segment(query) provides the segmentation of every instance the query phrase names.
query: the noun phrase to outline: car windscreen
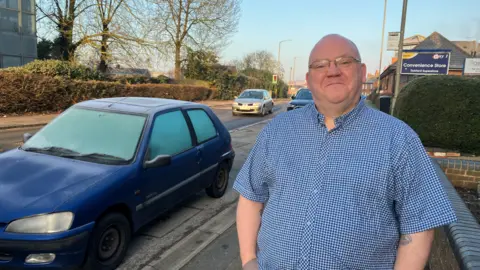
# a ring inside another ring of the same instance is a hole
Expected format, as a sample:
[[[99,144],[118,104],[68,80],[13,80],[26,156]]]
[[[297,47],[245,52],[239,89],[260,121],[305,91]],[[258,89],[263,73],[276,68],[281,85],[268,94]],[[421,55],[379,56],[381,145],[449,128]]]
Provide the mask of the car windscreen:
[[[90,109],[74,108],[70,108],[43,128],[27,141],[20,149],[56,154],[56,155],[74,158],[82,158],[101,161],[106,160],[124,162],[130,160],[134,157],[144,126],[147,117],[144,115],[134,115],[121,113],[100,111]]]
[[[301,99],[312,100],[313,98],[311,92],[312,91],[306,90],[302,90],[298,92],[296,96],[296,99]]]
[[[259,99],[263,99],[263,93],[258,91],[245,91],[238,97],[241,98],[246,98]]]

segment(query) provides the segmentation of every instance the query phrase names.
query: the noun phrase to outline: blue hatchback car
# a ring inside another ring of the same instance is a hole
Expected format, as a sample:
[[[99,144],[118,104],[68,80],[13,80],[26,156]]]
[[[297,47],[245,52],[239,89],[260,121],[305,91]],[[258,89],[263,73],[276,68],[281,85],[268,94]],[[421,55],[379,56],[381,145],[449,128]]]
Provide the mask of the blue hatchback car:
[[[87,269],[115,269],[123,260],[131,237],[137,230],[189,196],[205,188],[209,196],[216,198],[222,197],[227,188],[229,175],[235,155],[229,132],[210,108],[202,104],[165,99],[130,97],[91,100],[76,104],[57,117],[33,136],[25,134],[23,146],[0,154],[0,269],[22,268],[42,268],[64,269],[81,266]]]

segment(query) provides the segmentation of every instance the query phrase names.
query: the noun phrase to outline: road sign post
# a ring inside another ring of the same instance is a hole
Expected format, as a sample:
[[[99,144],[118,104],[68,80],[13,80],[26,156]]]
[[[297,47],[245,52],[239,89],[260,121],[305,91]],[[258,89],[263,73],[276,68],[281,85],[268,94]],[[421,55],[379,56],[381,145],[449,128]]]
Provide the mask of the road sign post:
[[[275,99],[276,98],[278,98],[278,83],[277,85],[278,79],[278,75],[274,74],[273,73],[272,79],[272,83],[274,86]]]

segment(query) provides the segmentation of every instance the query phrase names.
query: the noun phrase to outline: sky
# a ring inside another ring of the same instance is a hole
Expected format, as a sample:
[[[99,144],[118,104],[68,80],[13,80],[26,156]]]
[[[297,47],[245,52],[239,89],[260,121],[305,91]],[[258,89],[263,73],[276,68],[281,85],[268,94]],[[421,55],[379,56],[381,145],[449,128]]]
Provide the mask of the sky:
[[[322,36],[332,33],[340,34],[350,39],[357,44],[363,61],[367,66],[367,72],[373,73],[379,67],[383,17],[385,0],[243,0],[241,8],[242,12],[237,32],[231,41],[230,45],[220,53],[222,61],[227,63],[234,59],[239,59],[246,54],[258,50],[269,50],[277,59],[279,41],[289,39],[293,40],[282,43],[280,56],[287,81],[296,56],[295,75],[295,80],[304,80],[307,70],[309,53],[314,45]],[[475,40],[480,41],[480,0],[409,0],[408,4],[405,28],[405,38],[418,34],[426,37],[436,31],[452,41],[463,40]],[[386,51],[388,32],[400,31],[403,0],[388,0],[387,5],[383,59],[381,67],[386,67],[390,62],[394,52]]]

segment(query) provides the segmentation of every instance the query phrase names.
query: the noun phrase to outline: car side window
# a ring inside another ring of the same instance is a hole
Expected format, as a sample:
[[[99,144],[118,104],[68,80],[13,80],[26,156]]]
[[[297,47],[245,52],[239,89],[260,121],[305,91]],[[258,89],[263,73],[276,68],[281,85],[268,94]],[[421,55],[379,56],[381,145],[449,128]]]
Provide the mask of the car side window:
[[[191,135],[185,118],[181,110],[170,112],[158,115],[154,121],[149,144],[149,152],[150,150],[149,158],[150,160],[159,155],[174,155],[180,153],[193,147]]]
[[[202,143],[216,136],[217,132],[216,128],[214,124],[208,115],[204,110],[200,109],[195,109],[193,110],[188,110],[187,112],[190,118],[199,143]]]

